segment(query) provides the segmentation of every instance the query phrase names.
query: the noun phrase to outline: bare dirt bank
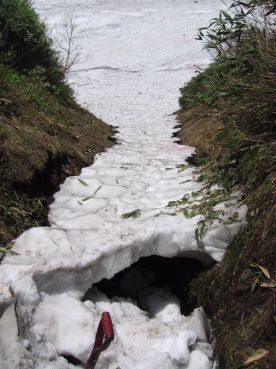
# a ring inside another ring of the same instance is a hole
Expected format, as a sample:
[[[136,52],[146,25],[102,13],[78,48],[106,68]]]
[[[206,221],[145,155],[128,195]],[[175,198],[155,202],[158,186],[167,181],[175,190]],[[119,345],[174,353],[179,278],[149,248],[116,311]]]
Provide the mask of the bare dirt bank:
[[[92,164],[95,154],[113,145],[112,128],[81,107],[71,99],[66,101],[58,99],[53,95],[47,93],[38,86],[31,84],[26,80],[19,84],[7,83],[2,88],[0,98],[0,173],[1,177],[0,226],[0,243],[4,246],[26,229],[34,226],[47,224],[48,205],[52,200],[53,194],[68,175],[77,175],[82,167]]]

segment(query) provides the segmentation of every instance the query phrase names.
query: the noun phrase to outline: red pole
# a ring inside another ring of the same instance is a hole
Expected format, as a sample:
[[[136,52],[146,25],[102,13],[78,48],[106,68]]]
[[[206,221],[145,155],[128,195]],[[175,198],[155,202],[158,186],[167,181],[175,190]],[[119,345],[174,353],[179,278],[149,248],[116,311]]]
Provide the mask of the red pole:
[[[111,342],[114,338],[114,334],[112,320],[110,314],[107,312],[103,312],[102,315],[97,331],[94,346],[90,356],[87,361],[86,366],[85,364],[85,369],[94,369],[98,360],[99,357],[102,351],[106,350],[109,346]]]

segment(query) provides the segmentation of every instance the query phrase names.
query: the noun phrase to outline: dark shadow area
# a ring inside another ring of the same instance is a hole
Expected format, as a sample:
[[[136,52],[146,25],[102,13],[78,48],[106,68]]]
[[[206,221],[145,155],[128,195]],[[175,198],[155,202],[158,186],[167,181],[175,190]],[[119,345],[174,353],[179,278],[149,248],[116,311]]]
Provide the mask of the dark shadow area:
[[[172,258],[166,258],[158,256],[151,256],[142,258],[128,268],[118,273],[110,280],[105,279],[94,285],[109,298],[119,297],[130,298],[136,300],[141,290],[148,287],[159,287],[166,288],[171,294],[176,296],[180,301],[181,314],[188,314],[192,312],[196,306],[193,301],[190,300],[189,295],[191,281],[195,278],[202,272],[209,268],[205,266],[198,260],[191,258],[178,257]],[[138,300],[138,306],[142,308],[139,304]],[[84,300],[87,298],[84,295]]]
[[[117,141],[119,140],[114,136],[108,136],[108,140],[115,144],[121,144]]]
[[[75,366],[79,366],[84,367],[84,364],[77,358],[71,355],[67,354],[61,354],[63,355],[59,355],[66,359],[68,363],[73,365]]]
[[[46,196],[50,196],[57,191],[59,186],[65,179],[68,175],[63,170],[69,162],[70,158],[66,155],[62,155],[62,154],[54,156],[51,152],[48,152],[48,158],[44,166],[40,169],[35,170],[32,180],[28,183],[21,183],[15,184],[15,188],[18,193],[28,193],[31,197]]]
[[[171,137],[174,138],[178,138],[180,131],[181,130],[178,130],[174,132],[173,133]]]

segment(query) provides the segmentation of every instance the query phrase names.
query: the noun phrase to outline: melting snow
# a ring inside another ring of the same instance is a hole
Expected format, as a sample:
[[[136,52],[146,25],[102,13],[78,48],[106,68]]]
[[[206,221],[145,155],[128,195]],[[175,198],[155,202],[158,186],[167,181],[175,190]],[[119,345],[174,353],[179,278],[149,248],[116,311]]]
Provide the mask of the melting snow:
[[[235,208],[235,200],[228,208],[222,204],[226,218],[238,211],[239,221],[228,225],[215,220],[199,244],[194,234],[201,215],[188,218],[167,206],[170,201],[174,201],[201,189],[203,184],[196,181],[198,175],[189,167],[181,171],[177,168],[195,149],[177,145],[171,137],[176,119],[171,115],[178,107],[178,90],[192,75],[197,66],[207,65],[209,59],[202,53],[200,44],[194,39],[197,28],[205,25],[221,6],[220,1],[118,0],[103,1],[99,0],[36,0],[35,5],[52,29],[53,35],[60,37],[65,14],[72,14],[74,22],[77,26],[76,41],[81,51],[81,61],[70,74],[70,82],[77,94],[78,100],[107,122],[120,127],[117,136],[120,144],[97,156],[94,165],[83,169],[79,177],[69,177],[56,195],[49,214],[50,227],[29,229],[15,241],[14,251],[19,255],[6,257],[0,267],[0,307],[4,313],[0,321],[0,368],[57,369],[74,368],[61,355],[72,355],[84,362],[88,359],[101,311],[110,311],[115,324],[116,339],[98,361],[97,368],[145,369],[164,368],[211,369],[211,349],[206,336],[206,321],[202,310],[197,308],[189,318],[181,315],[177,298],[160,290],[143,291],[145,302],[152,316],[139,309],[131,300],[110,301],[103,295],[95,290],[90,299],[84,302],[80,300],[93,283],[111,277],[143,256],[158,255],[166,257],[183,256],[195,256],[207,264],[211,259],[220,260],[232,238],[245,221],[246,207]]]

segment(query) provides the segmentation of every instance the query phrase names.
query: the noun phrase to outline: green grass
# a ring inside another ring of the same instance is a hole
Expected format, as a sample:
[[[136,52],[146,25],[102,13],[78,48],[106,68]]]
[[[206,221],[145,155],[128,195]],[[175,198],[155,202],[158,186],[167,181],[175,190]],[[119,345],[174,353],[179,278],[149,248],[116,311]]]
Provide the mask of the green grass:
[[[27,0],[2,0],[0,3],[0,53],[2,65],[8,66],[20,73],[9,73],[10,82],[22,84],[23,75],[27,76],[45,87],[52,93],[64,99],[68,99],[72,98],[72,90],[65,81],[64,68],[60,60],[58,52],[53,48],[53,41],[49,36],[45,25],[39,18],[32,6],[31,2]],[[42,100],[35,97],[39,104],[43,104]],[[0,70],[0,78],[3,77]]]
[[[3,92],[9,93],[7,92],[17,93],[18,97],[23,101],[25,100],[43,110],[48,116],[58,120],[60,124],[64,129],[68,129],[68,121],[64,113],[64,104],[74,104],[74,100],[72,98],[63,100],[63,98],[58,94],[56,95],[49,90],[48,85],[44,80],[44,78],[38,79],[36,75],[31,75],[27,76],[6,65],[0,64],[0,86]]]
[[[221,153],[213,161],[209,169],[217,174],[221,173],[222,181],[231,186],[237,184],[246,185],[249,175],[253,172],[258,173],[258,167],[270,165],[274,153],[276,113],[275,114],[276,98],[275,94],[276,86],[276,37],[274,33],[265,36],[261,31],[255,30],[248,33],[242,44],[227,55],[218,56],[214,62],[204,71],[195,77],[181,90],[180,105],[183,110],[203,105],[207,107],[217,108],[219,120],[223,123],[224,128],[218,137],[218,142],[222,148]],[[233,160],[233,168],[227,165]],[[226,165],[229,170],[220,170]],[[204,163],[204,159],[200,159],[200,164]]]
[[[229,191],[240,188],[243,193],[242,202],[248,205],[248,226],[235,238],[229,247],[222,262],[192,282],[191,298],[201,304],[212,320],[212,328],[217,341],[215,350],[220,362],[220,367],[226,369],[238,369],[254,350],[265,347],[270,350],[269,356],[256,364],[254,368],[265,369],[274,369],[275,357],[272,338],[269,333],[273,326],[272,317],[274,307],[275,289],[263,289],[258,286],[253,290],[246,286],[242,288],[242,272],[252,269],[252,264],[256,263],[266,268],[272,276],[275,271],[275,197],[276,190],[275,181],[275,161],[276,51],[276,31],[269,27],[259,30],[255,27],[248,26],[240,39],[223,44],[223,52],[219,53],[209,67],[200,73],[181,89],[180,106],[183,111],[190,110],[196,111],[201,109],[211,114],[214,110],[223,128],[213,141],[219,148],[215,154],[198,154],[195,160],[197,164],[202,166],[200,178],[210,184],[220,183]]]

